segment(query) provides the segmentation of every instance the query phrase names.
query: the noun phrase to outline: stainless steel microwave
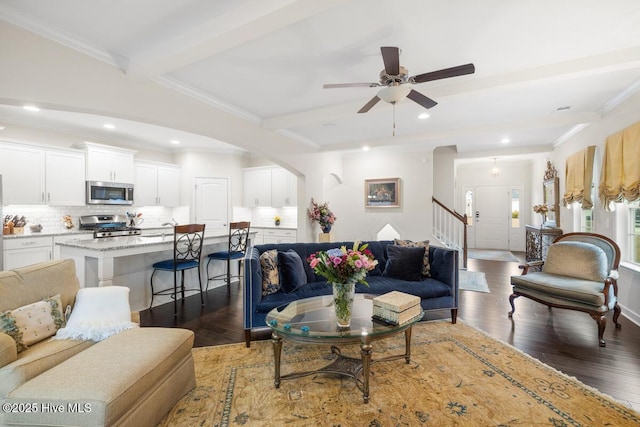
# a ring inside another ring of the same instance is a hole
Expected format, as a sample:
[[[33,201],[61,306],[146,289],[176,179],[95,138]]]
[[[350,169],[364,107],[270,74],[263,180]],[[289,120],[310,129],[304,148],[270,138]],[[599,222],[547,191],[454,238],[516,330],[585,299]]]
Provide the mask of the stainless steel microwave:
[[[107,182],[91,181],[86,181],[86,203],[89,204],[118,205],[132,205],[134,198],[134,188],[133,184]]]

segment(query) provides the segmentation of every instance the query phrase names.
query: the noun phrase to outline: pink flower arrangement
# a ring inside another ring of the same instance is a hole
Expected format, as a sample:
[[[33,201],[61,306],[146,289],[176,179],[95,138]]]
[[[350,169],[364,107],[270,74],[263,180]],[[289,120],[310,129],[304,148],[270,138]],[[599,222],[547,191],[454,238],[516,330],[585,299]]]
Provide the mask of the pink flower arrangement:
[[[319,251],[311,255],[308,259],[309,264],[316,274],[326,278],[331,283],[340,283],[357,282],[368,285],[365,279],[367,272],[375,268],[378,263],[369,249],[367,249],[367,244],[359,246],[359,242],[355,242],[353,249],[348,249],[344,246],[326,251]]]
[[[337,218],[335,216],[331,211],[328,206],[327,202],[320,204],[318,204],[312,197],[311,202],[311,207],[307,211],[308,216],[311,221],[317,221],[323,228],[334,223]]]

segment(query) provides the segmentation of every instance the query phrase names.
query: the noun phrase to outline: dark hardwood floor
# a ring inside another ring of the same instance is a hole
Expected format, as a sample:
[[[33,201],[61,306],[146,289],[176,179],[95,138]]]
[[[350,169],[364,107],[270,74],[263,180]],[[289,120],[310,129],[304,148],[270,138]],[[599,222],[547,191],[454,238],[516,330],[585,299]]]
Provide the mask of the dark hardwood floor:
[[[521,297],[515,300],[516,310],[512,320],[506,315],[510,309],[508,298],[511,292],[509,276],[520,274],[518,263],[469,259],[468,270],[485,272],[491,293],[481,293],[464,290],[460,292],[459,319],[484,331],[495,338],[508,343],[539,360],[619,400],[625,401],[636,410],[640,412],[640,327],[621,315],[622,329],[616,329],[609,316],[605,336],[607,345],[604,349],[598,346],[596,324],[588,314],[558,309],[549,310],[546,306]],[[140,312],[141,326],[185,327],[195,332],[195,346],[205,346],[243,342],[241,288],[234,283],[228,296],[226,288],[216,288],[208,291],[205,298],[205,306],[201,308],[199,295],[188,297],[183,303],[179,301],[179,315],[174,319],[172,303]],[[428,313],[426,319],[448,318],[448,311]],[[253,339],[268,339],[270,334],[266,331],[256,335]],[[521,258],[524,254],[515,254]]]

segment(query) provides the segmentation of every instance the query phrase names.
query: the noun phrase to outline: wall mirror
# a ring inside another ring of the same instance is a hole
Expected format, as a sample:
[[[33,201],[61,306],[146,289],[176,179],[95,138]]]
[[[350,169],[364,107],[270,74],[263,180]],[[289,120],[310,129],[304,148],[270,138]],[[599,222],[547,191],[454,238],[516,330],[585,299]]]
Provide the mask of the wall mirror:
[[[547,162],[547,169],[544,176],[543,187],[544,203],[549,207],[549,211],[546,216],[546,220],[544,224],[545,227],[560,227],[559,193],[559,180],[556,169],[551,164],[551,162]]]

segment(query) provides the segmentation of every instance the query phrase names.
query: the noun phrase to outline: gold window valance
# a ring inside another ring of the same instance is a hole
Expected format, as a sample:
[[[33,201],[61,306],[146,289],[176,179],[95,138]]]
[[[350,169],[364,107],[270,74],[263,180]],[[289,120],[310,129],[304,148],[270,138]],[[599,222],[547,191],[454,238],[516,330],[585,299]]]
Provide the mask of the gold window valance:
[[[563,205],[566,206],[571,203],[580,202],[583,209],[591,209],[593,205],[591,190],[593,179],[593,167],[595,150],[596,146],[591,146],[574,154],[567,158],[565,172],[565,192],[563,196]]]
[[[599,196],[604,208],[610,211],[610,202],[633,201],[640,199],[640,122],[608,137],[605,144],[601,177],[599,187]]]

